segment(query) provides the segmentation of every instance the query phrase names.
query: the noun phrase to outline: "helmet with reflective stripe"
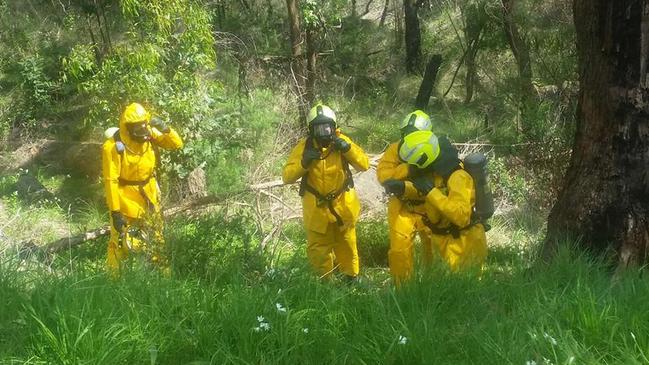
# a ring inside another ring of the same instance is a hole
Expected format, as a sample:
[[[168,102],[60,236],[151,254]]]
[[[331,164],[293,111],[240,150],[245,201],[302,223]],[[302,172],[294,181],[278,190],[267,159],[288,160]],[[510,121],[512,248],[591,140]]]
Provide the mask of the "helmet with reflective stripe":
[[[318,103],[310,110],[307,116],[307,122],[310,129],[313,124],[322,123],[332,123],[336,126],[336,116],[333,110],[329,107],[321,103]]]
[[[402,122],[400,128],[405,133],[404,129],[408,129],[409,132],[416,131],[432,131],[432,122],[430,118],[426,113],[421,110],[415,110],[407,115]]]
[[[431,165],[438,157],[440,153],[440,148],[438,139],[434,133],[430,131],[416,131],[405,136],[399,146],[399,156],[401,160],[409,164],[417,166],[419,168],[425,168]]]
[[[125,109],[122,115],[123,122],[126,124],[148,122],[150,121],[151,115],[141,104],[137,103],[130,103]]]

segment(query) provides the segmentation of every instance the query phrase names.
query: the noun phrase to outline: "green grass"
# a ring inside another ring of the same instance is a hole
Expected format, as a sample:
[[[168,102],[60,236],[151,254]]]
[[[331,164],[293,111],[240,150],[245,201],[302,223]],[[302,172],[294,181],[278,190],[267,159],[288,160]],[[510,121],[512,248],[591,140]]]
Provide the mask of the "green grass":
[[[306,265],[299,227],[290,227],[285,232],[294,245],[279,259],[256,249],[259,240],[249,219],[227,220],[217,216],[201,220],[172,222],[167,231],[174,258],[174,274],[168,279],[134,261],[132,268],[118,281],[109,280],[102,268],[105,241],[55,259],[50,265],[17,261],[15,256],[3,255],[0,264],[0,364],[280,364],[299,363],[478,364],[526,364],[529,360],[541,364],[645,364],[649,355],[649,283],[644,272],[630,271],[613,283],[606,266],[566,248],[552,265],[532,265],[533,251],[523,255],[517,248],[493,247],[485,272],[479,278],[469,274],[450,274],[439,265],[429,272],[420,272],[411,284],[395,292],[383,268],[366,269],[363,285],[349,288],[336,281],[323,283],[314,278]],[[369,239],[383,237],[377,222],[359,228],[359,237]],[[271,329],[256,331],[261,316]],[[405,344],[400,344],[400,336],[406,337]],[[287,312],[277,310],[279,303]]]

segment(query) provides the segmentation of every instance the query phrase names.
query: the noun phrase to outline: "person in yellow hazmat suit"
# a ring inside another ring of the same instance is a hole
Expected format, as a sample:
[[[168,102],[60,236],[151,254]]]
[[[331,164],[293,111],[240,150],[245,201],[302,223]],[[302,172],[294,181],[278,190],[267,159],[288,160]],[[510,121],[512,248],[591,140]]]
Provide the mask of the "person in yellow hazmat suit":
[[[429,131],[418,131],[405,136],[399,148],[399,157],[412,166],[415,172],[411,178],[412,184],[420,196],[425,200],[424,207],[426,212],[424,222],[431,231],[433,240],[450,269],[454,271],[464,268],[482,266],[487,256],[487,245],[485,231],[485,222],[475,216],[476,194],[476,186],[474,180],[458,157],[458,152],[446,137],[439,138]]]
[[[422,245],[424,263],[431,264],[434,251],[431,232],[424,223],[423,219],[425,215],[424,199],[417,191],[409,179],[414,170],[405,162],[401,160],[398,153],[400,142],[391,143],[377,165],[377,179],[385,188],[390,197],[388,204],[388,218],[390,245],[388,256],[390,271],[396,283],[400,283],[409,277],[413,270],[413,242],[415,234],[419,235]],[[414,131],[432,131],[432,123],[430,117],[424,112],[416,109],[405,117],[400,126],[401,139]]]
[[[326,105],[318,104],[310,110],[307,117],[309,137],[301,139],[291,153],[283,170],[283,183],[292,183],[301,178],[300,193],[302,197],[303,217],[307,240],[307,256],[312,267],[323,277],[329,277],[335,268],[334,262],[347,281],[352,282],[356,281],[359,274],[359,259],[357,247],[355,226],[360,212],[360,203],[354,188],[350,165],[360,172],[369,169],[369,159],[363,150],[337,128],[335,112]]]
[[[102,159],[104,188],[107,204],[110,211],[111,233],[107,253],[107,267],[111,273],[118,275],[122,261],[128,256],[130,250],[145,250],[149,255],[151,260],[164,270],[168,270],[168,263],[162,251],[163,247],[162,231],[163,227],[159,188],[155,173],[158,162],[158,148],[173,150],[182,148],[183,142],[178,133],[159,118],[152,118],[150,113],[140,104],[132,103],[125,108],[119,120],[119,129],[111,128],[106,131],[106,140],[103,146]],[[136,227],[141,232],[139,239],[134,231]]]

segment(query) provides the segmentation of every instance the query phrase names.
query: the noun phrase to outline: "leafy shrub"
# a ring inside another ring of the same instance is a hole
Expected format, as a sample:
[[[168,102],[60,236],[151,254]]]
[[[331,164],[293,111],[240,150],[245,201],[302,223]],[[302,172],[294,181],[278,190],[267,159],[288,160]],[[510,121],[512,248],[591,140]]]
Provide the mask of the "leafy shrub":
[[[388,267],[387,255],[389,248],[389,237],[387,224],[382,220],[360,222],[357,226],[357,238],[360,261],[362,266],[375,267]]]
[[[230,220],[219,214],[211,217],[197,221],[177,221],[170,225],[166,239],[170,247],[173,263],[173,267],[179,275],[197,277],[211,282],[226,281],[233,276],[232,272],[239,272],[243,273],[263,270],[265,266],[265,259],[256,248],[259,239],[255,235],[255,225],[252,219],[241,214]]]

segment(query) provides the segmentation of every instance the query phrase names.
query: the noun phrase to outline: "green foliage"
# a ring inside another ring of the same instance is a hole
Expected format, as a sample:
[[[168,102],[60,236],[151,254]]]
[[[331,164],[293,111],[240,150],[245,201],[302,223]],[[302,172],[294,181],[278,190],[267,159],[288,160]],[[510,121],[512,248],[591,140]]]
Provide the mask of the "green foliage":
[[[141,1],[129,1],[121,3],[127,30],[122,34],[125,39],[114,46],[99,64],[91,62],[92,53],[88,45],[82,45],[72,50],[70,56],[64,60],[64,74],[68,82],[75,84],[88,100],[89,110],[86,125],[94,126],[98,123],[104,126],[114,124],[123,106],[129,102],[138,101],[165,112],[176,122],[181,130],[191,137],[200,133],[201,121],[209,117],[208,111],[217,90],[207,79],[198,77],[200,73],[214,67],[215,59],[209,14],[189,0],[159,2]]]
[[[360,222],[357,226],[357,240],[361,265],[365,267],[386,267],[388,264],[387,259],[387,255],[389,247],[389,238],[387,226],[383,220],[379,221],[368,221]]]
[[[524,204],[529,192],[530,188],[524,177],[524,171],[525,167],[508,165],[506,161],[502,158],[490,158],[489,163],[490,185],[497,200],[507,202],[516,205]]]
[[[242,263],[236,252],[247,236],[246,230],[227,223],[224,232],[215,232],[209,227],[217,222],[190,224],[173,239],[193,250],[207,246],[220,249],[210,252],[211,257],[210,272],[222,275],[217,279],[205,274],[199,263],[188,261],[169,279],[139,267],[115,282],[91,268],[62,271],[53,276],[43,269],[19,270],[16,261],[6,258],[0,261],[0,287],[5,299],[0,304],[0,357],[3,363],[107,364],[120,363],[154,364],[284,363],[358,363],[523,364],[531,362],[561,364],[641,364],[646,362],[649,314],[642,309],[649,298],[649,286],[643,273],[630,271],[611,285],[610,276],[603,264],[564,248],[556,262],[546,266],[530,268],[513,251],[499,250],[490,259],[489,268],[478,281],[473,275],[453,274],[434,269],[397,291],[370,280],[364,288],[348,288],[314,279],[306,268],[280,265],[272,271],[259,272]],[[490,269],[507,262],[512,265],[508,271]],[[236,247],[227,248],[230,239]]]
[[[233,273],[246,273],[263,271],[265,264],[265,259],[256,248],[259,242],[255,233],[253,221],[244,215],[240,215],[231,220],[225,218],[221,216],[215,216],[207,220],[195,221],[177,221],[166,230],[170,233],[168,240],[171,244],[171,254],[175,271],[177,275],[195,277],[210,283],[215,283],[227,284],[233,277]]]

